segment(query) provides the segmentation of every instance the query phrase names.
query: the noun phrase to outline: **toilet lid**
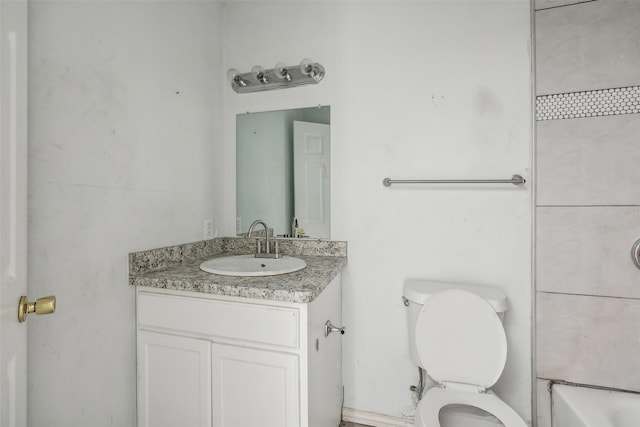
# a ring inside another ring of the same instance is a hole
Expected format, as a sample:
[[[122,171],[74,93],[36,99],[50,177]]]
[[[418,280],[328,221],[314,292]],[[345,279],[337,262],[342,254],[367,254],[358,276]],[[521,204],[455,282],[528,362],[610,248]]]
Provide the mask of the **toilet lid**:
[[[415,330],[417,353],[423,367],[432,378],[439,383],[452,382],[475,385],[489,388],[495,384],[502,373],[506,362],[507,350],[506,336],[500,319],[490,304],[480,297],[468,291],[454,289],[441,292],[428,299],[418,317]]]

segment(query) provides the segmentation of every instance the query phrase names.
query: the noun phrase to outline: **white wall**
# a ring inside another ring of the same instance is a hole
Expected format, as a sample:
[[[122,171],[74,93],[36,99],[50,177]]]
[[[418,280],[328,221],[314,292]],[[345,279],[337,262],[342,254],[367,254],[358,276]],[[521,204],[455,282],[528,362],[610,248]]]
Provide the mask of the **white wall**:
[[[128,284],[128,252],[201,239],[204,217],[219,217],[216,211],[216,142],[221,138],[221,29],[222,9],[219,4],[199,1],[89,2],[29,1],[29,293],[33,297],[55,294],[58,300],[57,312],[51,316],[29,319],[29,426],[135,426],[136,398],[134,292]]]
[[[509,177],[516,172],[531,177],[530,5],[528,1],[488,1],[448,2],[263,2],[231,1],[225,6],[225,70],[234,67],[245,73],[256,63],[268,68],[281,61],[293,64],[308,56],[322,63],[328,71],[324,80],[317,86],[262,93],[237,95],[224,82],[224,209],[222,234],[232,235],[235,228],[235,117],[237,113],[331,104],[332,178],[332,238],[349,241],[349,263],[344,275],[343,318],[348,331],[344,338],[345,406],[394,416],[413,416],[415,407],[408,386],[417,382],[417,370],[409,359],[404,306],[401,301],[403,281],[410,276],[496,285],[506,290],[511,303],[506,322],[510,351],[506,370],[495,390],[526,419],[531,420],[531,186],[382,187],[382,178],[462,178]]]
[[[193,1],[124,2],[30,1],[30,295],[58,295],[58,313],[29,321],[30,426],[135,425],[134,293],[127,285],[127,252],[195,240],[202,236],[202,218],[214,217],[223,236],[235,232],[235,117],[236,113],[331,104],[332,153],[332,238],[349,241],[349,264],[344,276],[344,322],[350,329],[344,340],[345,406],[397,416],[414,414],[408,386],[416,382],[416,370],[408,356],[404,305],[399,301],[405,277],[424,277],[494,284],[507,290],[512,306],[506,318],[510,349],[507,369],[496,390],[526,418],[530,419],[530,368],[531,216],[530,187],[384,188],[381,178],[477,177],[530,176],[531,151],[529,2],[479,0],[466,2],[395,1],[381,2],[229,2],[223,15],[220,3]],[[296,63],[304,57],[315,58],[327,68],[327,77],[317,86],[265,93],[236,95],[223,76],[230,66],[244,71],[259,63],[268,68],[279,62]]]

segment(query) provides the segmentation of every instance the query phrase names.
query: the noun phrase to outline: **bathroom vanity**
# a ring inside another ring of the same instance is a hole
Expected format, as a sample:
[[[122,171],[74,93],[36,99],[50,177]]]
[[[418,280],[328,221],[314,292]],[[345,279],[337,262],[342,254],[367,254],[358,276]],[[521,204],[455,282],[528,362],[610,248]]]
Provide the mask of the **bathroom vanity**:
[[[281,242],[281,249],[306,261],[308,267],[297,272],[267,277],[227,277],[202,272],[198,267],[202,261],[222,254],[250,252],[256,240],[223,238],[180,246],[130,254],[130,284],[136,286],[138,383],[138,427],[174,426],[227,427],[259,426],[264,427],[319,427],[339,425],[342,399],[341,370],[341,333],[334,331],[327,334],[327,323],[341,325],[341,271],[346,262],[346,245],[341,242]]]

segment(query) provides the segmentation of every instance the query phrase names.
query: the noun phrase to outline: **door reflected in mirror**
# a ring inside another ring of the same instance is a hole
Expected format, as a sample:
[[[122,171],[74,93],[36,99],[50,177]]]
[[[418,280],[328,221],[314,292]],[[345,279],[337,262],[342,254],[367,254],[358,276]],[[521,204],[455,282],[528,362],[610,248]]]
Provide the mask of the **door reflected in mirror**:
[[[290,236],[295,233],[301,237],[330,238],[330,106],[243,114],[237,115],[236,132],[236,180],[237,186],[236,235],[244,235],[252,221],[258,219],[264,220],[277,236]],[[297,220],[297,233],[294,229]]]

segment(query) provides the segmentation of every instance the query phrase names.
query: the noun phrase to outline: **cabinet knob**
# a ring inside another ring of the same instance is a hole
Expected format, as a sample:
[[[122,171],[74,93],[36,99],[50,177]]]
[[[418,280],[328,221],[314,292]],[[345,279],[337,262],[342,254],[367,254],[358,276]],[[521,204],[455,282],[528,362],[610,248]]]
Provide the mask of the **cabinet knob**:
[[[49,296],[37,299],[35,302],[28,302],[27,296],[22,296],[19,301],[18,314],[19,323],[26,321],[27,316],[29,313],[44,314],[49,314],[55,312],[56,304],[56,296]]]
[[[327,320],[325,324],[325,337],[327,337],[330,333],[335,332],[340,332],[343,336],[346,328],[344,326],[340,327],[333,326],[330,320]]]

